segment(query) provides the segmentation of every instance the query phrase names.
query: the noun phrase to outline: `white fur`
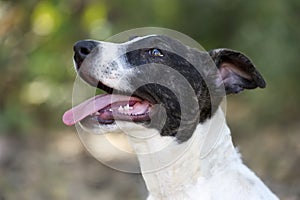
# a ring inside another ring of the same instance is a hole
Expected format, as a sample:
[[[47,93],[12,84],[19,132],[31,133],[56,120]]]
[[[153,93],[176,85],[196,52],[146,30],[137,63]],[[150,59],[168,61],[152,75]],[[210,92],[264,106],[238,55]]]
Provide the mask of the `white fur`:
[[[133,143],[134,147],[138,145],[142,146],[146,149],[152,150],[158,146],[167,142],[171,147],[169,153],[158,153],[152,158],[141,160],[140,158],[140,163],[145,181],[150,194],[147,200],[157,200],[168,199],[177,200],[188,199],[192,200],[196,199],[205,200],[273,200],[278,199],[263,183],[259,178],[242,163],[239,155],[233,145],[231,138],[230,131],[226,124],[222,128],[219,139],[216,144],[211,146],[213,148],[206,157],[200,159],[201,149],[205,148],[207,137],[211,133],[210,125],[218,122],[224,115],[222,111],[218,110],[215,116],[209,121],[204,123],[203,125],[199,124],[192,137],[186,144],[179,144],[175,141],[169,142],[170,138],[165,138],[157,135],[158,139],[153,143],[148,141]],[[151,165],[157,166],[161,162],[160,159],[164,160],[166,155],[170,161],[170,157],[176,157],[182,149],[186,150],[179,158],[168,166],[154,172],[144,172],[143,170]]]
[[[250,169],[245,166],[242,162],[239,154],[234,147],[231,138],[230,131],[226,124],[223,112],[219,109],[212,118],[203,124],[198,125],[192,137],[187,142],[179,144],[174,137],[163,137],[154,129],[147,129],[142,126],[137,124],[119,121],[115,125],[100,127],[103,132],[121,132],[127,134],[131,145],[137,154],[141,166],[142,174],[149,192],[149,196],[147,200],[214,200],[276,200],[278,199]],[[210,142],[206,143],[212,139],[211,137],[215,138],[215,143]],[[203,158],[202,154],[203,149],[207,152]],[[220,131],[216,134],[216,130]]]
[[[118,44],[106,42],[99,42],[99,44],[93,51],[84,61],[82,64],[79,72],[84,79],[88,80],[93,85],[97,85],[98,81],[101,81],[103,84],[115,89],[120,90],[126,91],[131,91],[132,89],[128,83],[128,79],[132,73],[132,71],[130,68],[126,68],[127,64],[124,58],[119,56],[126,53],[126,48],[123,46]]]
[[[135,38],[126,42],[125,42],[121,44],[127,45],[131,44],[140,40],[155,36],[157,35],[155,34],[149,34],[151,35],[141,36],[135,37]]]

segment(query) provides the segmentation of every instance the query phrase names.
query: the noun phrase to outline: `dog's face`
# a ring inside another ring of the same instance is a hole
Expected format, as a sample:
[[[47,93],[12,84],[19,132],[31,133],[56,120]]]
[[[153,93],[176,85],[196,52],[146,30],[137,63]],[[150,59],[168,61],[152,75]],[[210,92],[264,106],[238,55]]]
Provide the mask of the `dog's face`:
[[[175,136],[179,142],[184,142],[190,138],[197,125],[207,120],[214,114],[225,94],[237,93],[245,89],[252,89],[258,87],[265,88],[265,82],[249,59],[241,53],[227,49],[219,49],[206,52],[191,48],[170,37],[158,35],[141,36],[124,43],[113,43],[85,40],[77,42],[74,46],[74,61],[76,70],[82,79],[91,85],[106,91],[108,95],[98,96],[86,102],[67,112],[64,117],[64,122],[69,125],[79,122],[87,129],[99,129],[105,132],[117,130],[120,125],[134,129],[141,129],[145,128],[158,130],[161,136]]]

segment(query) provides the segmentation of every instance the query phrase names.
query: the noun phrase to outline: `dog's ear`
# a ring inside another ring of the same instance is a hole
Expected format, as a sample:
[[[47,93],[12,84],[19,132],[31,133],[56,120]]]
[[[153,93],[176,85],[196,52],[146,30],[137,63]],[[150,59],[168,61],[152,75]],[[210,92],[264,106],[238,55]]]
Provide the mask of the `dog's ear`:
[[[256,69],[254,65],[248,57],[241,53],[233,50],[227,49],[214,49],[208,52],[215,63],[219,71],[220,75],[220,80],[218,80],[218,84],[224,84],[226,92],[226,94],[238,93],[245,89],[253,89],[257,87],[264,88],[266,84],[262,76]]]

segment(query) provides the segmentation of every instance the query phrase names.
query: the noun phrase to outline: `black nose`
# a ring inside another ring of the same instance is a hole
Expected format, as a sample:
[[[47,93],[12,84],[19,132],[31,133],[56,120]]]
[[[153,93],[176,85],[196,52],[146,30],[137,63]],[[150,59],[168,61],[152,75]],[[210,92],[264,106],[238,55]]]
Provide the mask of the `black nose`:
[[[90,53],[98,44],[98,42],[89,40],[83,40],[75,43],[73,47],[74,51],[74,61],[75,59],[77,69],[79,69],[81,65],[84,60]]]

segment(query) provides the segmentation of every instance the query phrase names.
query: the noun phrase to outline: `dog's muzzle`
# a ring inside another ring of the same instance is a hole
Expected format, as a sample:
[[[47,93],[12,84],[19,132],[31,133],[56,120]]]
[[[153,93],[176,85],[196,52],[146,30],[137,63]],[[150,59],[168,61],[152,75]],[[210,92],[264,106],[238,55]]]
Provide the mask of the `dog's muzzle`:
[[[128,121],[135,122],[146,122],[150,121],[150,113],[152,109],[152,103],[144,99],[137,96],[133,97],[132,98],[132,94],[119,94],[120,91],[115,90],[105,85],[99,80],[89,81],[90,77],[86,73],[83,77],[83,75],[80,71],[84,70],[82,65],[84,61],[100,43],[96,41],[90,40],[83,40],[74,44],[73,48],[74,50],[74,58],[76,69],[81,78],[92,85],[101,89],[108,93],[103,95],[98,95],[87,100],[78,105],[71,109],[66,112],[63,117],[63,121],[65,124],[70,126],[81,121],[89,121],[90,123],[103,124],[112,124],[116,120]],[[88,70],[89,66],[85,64],[84,69]]]

